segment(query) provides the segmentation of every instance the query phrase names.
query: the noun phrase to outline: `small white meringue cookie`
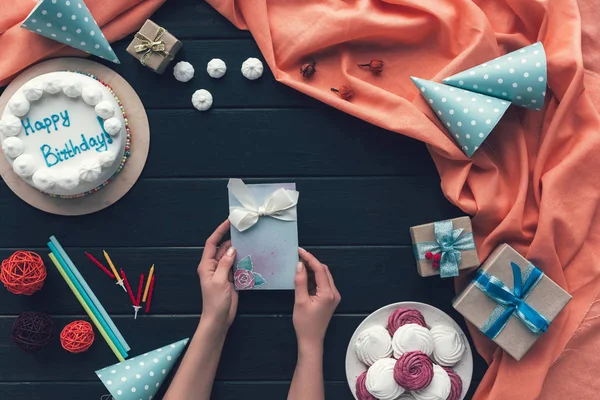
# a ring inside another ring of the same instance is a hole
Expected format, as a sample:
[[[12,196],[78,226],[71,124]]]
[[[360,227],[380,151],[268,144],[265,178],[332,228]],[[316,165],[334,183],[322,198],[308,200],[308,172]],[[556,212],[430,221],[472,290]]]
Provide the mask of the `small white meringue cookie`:
[[[261,77],[264,71],[264,67],[262,63],[259,59],[255,58],[249,58],[243,62],[241,70],[243,76],[250,80],[255,80]]]
[[[61,92],[62,88],[62,81],[58,78],[53,78],[46,80],[44,83],[44,91],[50,94],[55,94]]]
[[[111,102],[110,102],[106,100],[99,102],[95,107],[95,111],[97,115],[106,120],[107,119],[113,117],[115,113],[115,109],[111,103]]]
[[[227,67],[224,61],[220,59],[216,58],[215,58],[211,60],[210,60],[207,65],[207,72],[209,76],[216,79],[220,78],[224,76],[227,70]]]
[[[178,81],[183,82],[187,82],[193,78],[195,73],[193,65],[188,62],[184,61],[179,61],[175,66],[173,72],[174,76]]]
[[[55,186],[55,180],[54,175],[49,168],[40,168],[33,174],[32,179],[34,186],[41,191],[45,191],[50,189]]]
[[[395,400],[406,391],[403,388],[397,384],[394,378],[394,367],[396,363],[396,360],[391,358],[377,360],[367,371],[365,385],[368,392],[379,400]]]
[[[433,338],[429,330],[429,329],[416,324],[406,324],[397,329],[392,339],[392,345],[394,357],[398,358],[403,354],[407,352],[420,350],[428,356],[431,356],[434,348]]]
[[[28,113],[30,109],[30,103],[23,94],[15,94],[10,100],[8,104],[9,109],[15,116],[22,117]]]
[[[38,100],[43,96],[44,90],[42,81],[38,79],[39,80],[34,80],[28,83],[24,86],[22,90],[25,97],[29,102]]]
[[[116,155],[107,151],[98,154],[98,160],[101,166],[101,167],[106,168],[111,167],[109,166],[113,165],[116,160]]]
[[[84,87],[81,95],[84,102],[91,106],[96,106],[102,99],[102,92],[98,86],[94,85],[88,85]]]
[[[20,119],[15,116],[11,114],[6,114],[0,121],[0,133],[5,136],[15,136],[22,132],[22,124]]]
[[[101,174],[101,167],[99,162],[94,156],[93,158],[89,158],[85,160],[80,164],[79,171],[79,179],[86,182],[94,182],[98,180]]]
[[[200,111],[205,111],[211,108],[213,103],[213,99],[212,94],[208,91],[204,89],[199,90],[195,91],[192,97],[192,103],[195,108]]]
[[[60,187],[65,190],[72,190],[76,188],[79,184],[79,180],[78,171],[73,169],[69,169],[63,171],[60,176],[55,178],[56,180],[56,184]]]
[[[33,156],[28,154],[22,154],[15,159],[13,163],[13,169],[16,174],[23,178],[30,177],[36,170],[36,165],[35,160]]]
[[[109,135],[114,136],[118,134],[121,130],[122,129],[122,125],[121,121],[117,118],[116,117],[112,117],[110,118],[105,120],[104,123],[104,128]]]
[[[81,96],[83,89],[83,85],[80,79],[73,79],[63,84],[62,90],[65,95],[71,98],[75,98]]]
[[[434,341],[434,346],[433,359],[440,365],[449,367],[453,366],[461,360],[465,350],[465,344],[459,332],[447,325],[439,325],[432,327],[430,331]]]
[[[22,154],[24,150],[24,144],[22,140],[16,137],[7,137],[2,143],[2,150],[6,156],[12,158],[16,158]]]
[[[392,353],[391,337],[388,331],[383,327],[378,325],[374,325],[360,332],[354,344],[354,346],[358,359],[366,365],[370,366],[378,360],[384,358],[389,358]]]
[[[425,388],[410,392],[416,400],[446,400],[450,394],[451,388],[451,380],[447,373],[441,366],[434,364],[433,369],[434,374],[431,383]]]

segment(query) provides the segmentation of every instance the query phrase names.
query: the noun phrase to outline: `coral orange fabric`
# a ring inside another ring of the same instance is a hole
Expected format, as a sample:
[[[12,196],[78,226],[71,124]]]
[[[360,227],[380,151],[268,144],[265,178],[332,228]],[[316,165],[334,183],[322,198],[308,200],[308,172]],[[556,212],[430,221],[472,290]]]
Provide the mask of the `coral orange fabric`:
[[[36,1],[20,0],[16,1],[0,0],[0,48],[2,48],[2,55],[0,59],[0,87],[6,85],[17,73],[36,62],[46,59],[61,56],[84,56],[88,54],[18,27],[36,5]],[[86,0],[86,4],[109,42],[115,41],[140,28],[144,21],[166,0]]]
[[[600,215],[598,211],[600,192],[600,78],[600,34],[597,20],[600,4],[593,0],[428,0],[338,0],[284,1],[207,0],[239,28],[251,31],[277,80],[348,113],[382,127],[426,142],[439,171],[443,191],[448,199],[472,216],[480,256],[486,257],[496,245],[507,241],[574,296],[572,301],[520,363],[498,349],[475,329],[470,329],[479,351],[491,365],[476,394],[475,399],[596,399],[600,384],[595,374],[600,364],[597,351],[600,347],[599,308],[594,304],[600,289]],[[410,75],[437,80],[538,41],[543,41],[548,57],[548,97],[541,113],[512,107],[472,159],[467,158],[455,145],[409,79]],[[379,77],[356,67],[357,62],[367,62],[374,57],[385,60],[385,69]],[[328,89],[345,84],[353,87],[356,96],[349,102],[339,99]],[[298,74],[301,63],[315,59],[317,73],[307,81]]]

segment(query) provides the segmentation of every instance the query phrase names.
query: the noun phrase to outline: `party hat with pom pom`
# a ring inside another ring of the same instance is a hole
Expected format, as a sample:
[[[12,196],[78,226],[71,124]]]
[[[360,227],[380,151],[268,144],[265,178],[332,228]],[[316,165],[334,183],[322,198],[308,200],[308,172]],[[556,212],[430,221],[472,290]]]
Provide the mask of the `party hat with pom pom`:
[[[151,400],[156,398],[156,394],[162,384],[181,354],[187,344],[189,339],[185,339],[114,365],[96,371],[97,375],[111,394],[114,400]]]
[[[450,133],[461,149],[469,158],[477,150],[498,122],[509,106],[509,102],[492,97],[415,77],[411,77],[412,81],[419,89],[421,94]]]
[[[40,35],[116,63],[120,63],[116,55],[97,24],[83,0],[40,0],[22,24],[21,27]]]
[[[480,93],[509,101],[518,106],[539,111],[543,105],[546,92],[547,66],[545,51],[541,41],[507,54],[459,73],[443,80],[446,84],[471,91]]]

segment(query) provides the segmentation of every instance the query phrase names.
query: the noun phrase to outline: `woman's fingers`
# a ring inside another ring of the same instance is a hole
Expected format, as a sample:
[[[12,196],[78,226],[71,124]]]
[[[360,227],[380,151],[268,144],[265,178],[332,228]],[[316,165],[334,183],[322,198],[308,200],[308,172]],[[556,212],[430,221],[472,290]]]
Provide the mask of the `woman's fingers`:
[[[216,261],[220,261],[223,256],[226,252],[232,245],[231,240],[228,240],[220,245],[217,251],[215,258]]]
[[[229,281],[229,277],[235,257],[235,253],[236,253],[234,248],[230,246],[218,263],[217,268],[215,272],[214,278],[218,280],[218,281],[227,282]]]
[[[317,287],[317,292],[324,291],[330,291],[331,289],[325,266],[318,261],[315,257],[304,249],[300,248],[299,250],[299,254],[302,259],[309,268],[313,271],[315,275],[315,279]]]
[[[298,304],[308,300],[309,299],[308,280],[308,275],[305,267],[303,262],[299,261],[297,265],[296,275],[294,279],[295,289],[295,302]]]
[[[206,241],[204,250],[202,258],[203,260],[210,259],[214,259],[217,254],[217,248],[219,244],[223,238],[229,231],[230,225],[229,220],[225,220],[213,233]]]

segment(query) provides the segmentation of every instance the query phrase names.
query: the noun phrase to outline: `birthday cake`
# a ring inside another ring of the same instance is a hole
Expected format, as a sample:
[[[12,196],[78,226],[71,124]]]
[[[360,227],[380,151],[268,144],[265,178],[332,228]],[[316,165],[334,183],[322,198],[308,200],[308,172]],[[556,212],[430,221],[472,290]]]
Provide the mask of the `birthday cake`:
[[[94,76],[76,72],[60,71],[37,76],[20,87],[9,100],[0,120],[0,137],[3,152],[15,173],[31,186],[51,196],[65,198],[79,197],[98,191],[111,181],[123,168],[130,153],[131,135],[125,111],[111,88]]]

